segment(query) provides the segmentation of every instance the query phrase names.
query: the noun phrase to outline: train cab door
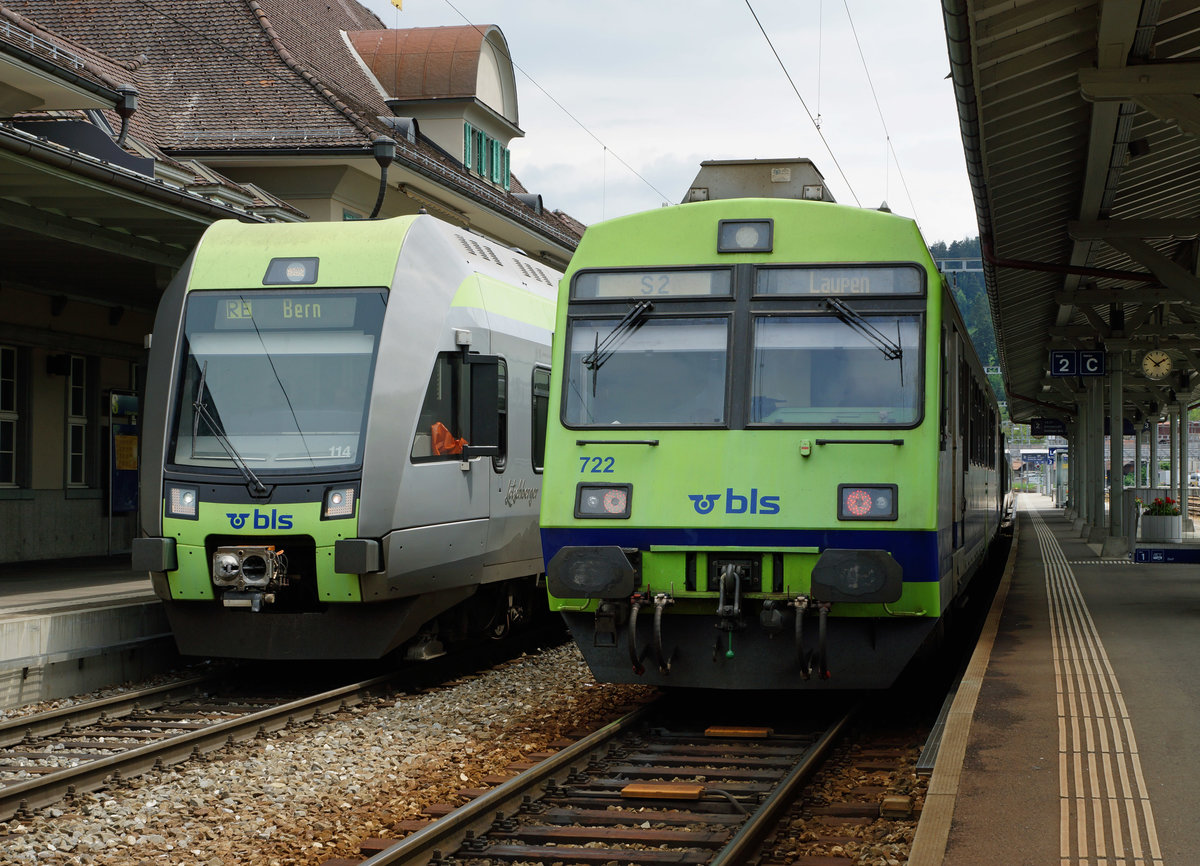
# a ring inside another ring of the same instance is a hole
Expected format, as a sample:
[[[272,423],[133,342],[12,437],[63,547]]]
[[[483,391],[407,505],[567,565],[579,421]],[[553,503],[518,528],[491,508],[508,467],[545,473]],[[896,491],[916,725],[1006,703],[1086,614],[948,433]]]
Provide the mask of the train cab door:
[[[496,357],[463,351],[438,353],[417,420],[411,453],[412,466],[405,479],[405,523],[410,526],[443,527],[447,541],[454,546],[448,552],[452,561],[481,563],[487,543],[490,489],[493,481],[492,457],[498,452],[497,411],[498,365]]]
[[[541,476],[534,470],[535,462],[540,469],[544,452],[545,408],[549,393],[549,367],[540,365],[530,367],[529,356],[535,351],[533,347],[507,335],[493,333],[492,348],[500,357],[499,396],[500,454],[492,458],[493,482],[491,494],[487,565],[495,567],[492,572],[507,576],[535,574],[543,570],[540,536],[537,530],[540,501]],[[534,428],[540,424],[541,450],[534,447]]]

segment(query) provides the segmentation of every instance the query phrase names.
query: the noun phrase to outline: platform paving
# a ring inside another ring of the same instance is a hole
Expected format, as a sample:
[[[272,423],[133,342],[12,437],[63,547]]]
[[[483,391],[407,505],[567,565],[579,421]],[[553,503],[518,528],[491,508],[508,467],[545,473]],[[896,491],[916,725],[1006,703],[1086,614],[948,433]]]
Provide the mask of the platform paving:
[[[1055,864],[1077,866],[1113,864],[1192,864],[1200,861],[1200,822],[1195,815],[1200,796],[1200,565],[1134,562],[1129,557],[1102,559],[1045,496],[1023,494],[1019,502],[1015,560],[968,729],[943,858],[921,860],[963,866],[1003,864]]]
[[[51,562],[0,567],[0,709],[76,694],[109,685],[139,680],[180,663],[161,603],[153,593],[147,574],[132,572],[127,558]]]

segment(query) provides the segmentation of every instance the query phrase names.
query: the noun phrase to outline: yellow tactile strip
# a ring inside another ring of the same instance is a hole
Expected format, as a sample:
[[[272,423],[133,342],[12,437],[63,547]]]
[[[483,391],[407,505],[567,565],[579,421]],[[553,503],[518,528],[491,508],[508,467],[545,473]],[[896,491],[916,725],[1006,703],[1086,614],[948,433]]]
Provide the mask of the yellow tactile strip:
[[[1110,858],[1139,865],[1163,863],[1152,809],[1133,730],[1119,684],[1074,575],[1054,535],[1036,511],[1031,511],[1045,566],[1058,705],[1060,801],[1060,855],[1062,866],[1108,862]]]

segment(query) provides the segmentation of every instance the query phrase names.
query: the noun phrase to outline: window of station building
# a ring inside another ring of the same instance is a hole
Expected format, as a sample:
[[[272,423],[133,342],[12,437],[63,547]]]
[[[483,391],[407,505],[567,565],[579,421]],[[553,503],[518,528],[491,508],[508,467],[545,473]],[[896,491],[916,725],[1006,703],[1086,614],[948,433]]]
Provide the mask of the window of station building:
[[[20,415],[18,400],[18,356],[15,347],[0,346],[0,486],[8,487],[17,485],[18,457],[17,440]]]
[[[535,472],[541,473],[544,465],[545,447],[547,431],[549,397],[550,391],[550,369],[545,367],[534,367],[532,375],[532,464]]]
[[[510,151],[500,141],[491,137],[482,130],[474,128],[470,123],[464,123],[463,165],[469,171],[502,186],[506,190],[511,190]]]
[[[88,367],[86,359],[81,356],[71,356],[69,362],[67,398],[67,485],[74,487],[87,486],[88,450]]]

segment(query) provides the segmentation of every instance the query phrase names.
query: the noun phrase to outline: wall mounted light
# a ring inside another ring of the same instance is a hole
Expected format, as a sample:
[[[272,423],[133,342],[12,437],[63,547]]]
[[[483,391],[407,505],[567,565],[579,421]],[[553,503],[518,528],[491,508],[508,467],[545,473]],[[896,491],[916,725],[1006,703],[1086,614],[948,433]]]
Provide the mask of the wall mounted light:
[[[396,150],[396,141],[390,137],[381,135],[374,139],[372,145],[373,155],[381,170],[380,184],[378,197],[373,210],[368,219],[376,219],[381,209],[386,191],[387,176],[388,168],[395,158]]]
[[[120,147],[124,147],[128,131],[128,124],[130,117],[138,110],[138,90],[132,84],[121,84],[116,88],[122,99],[115,107],[115,111],[121,119],[121,125],[119,135],[116,144]]]

